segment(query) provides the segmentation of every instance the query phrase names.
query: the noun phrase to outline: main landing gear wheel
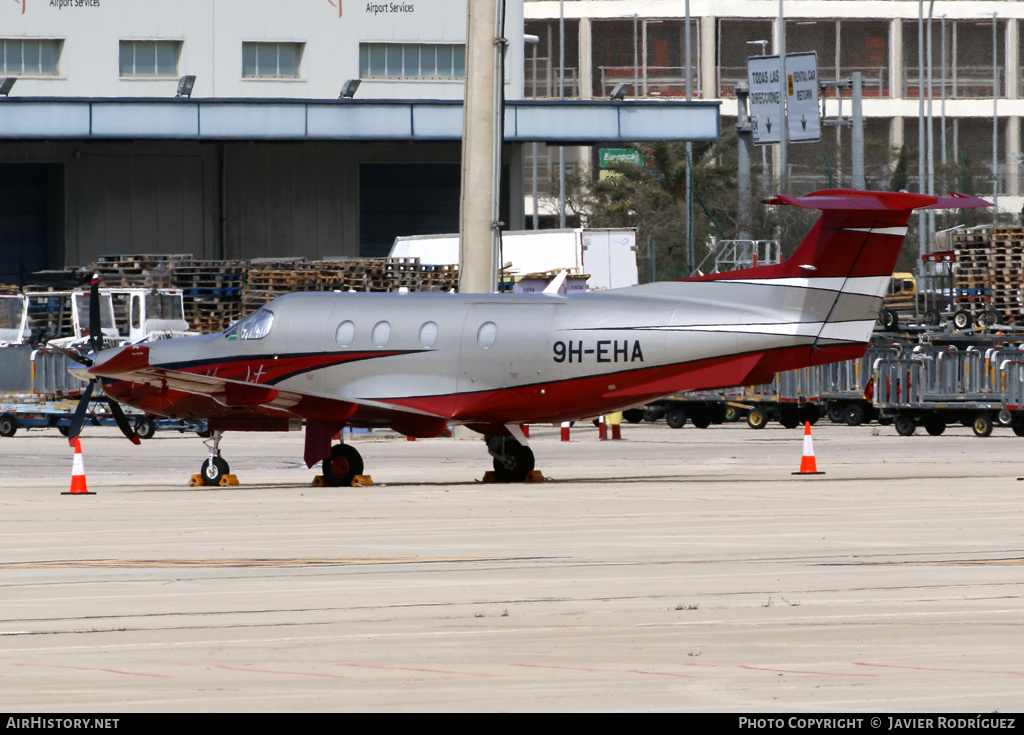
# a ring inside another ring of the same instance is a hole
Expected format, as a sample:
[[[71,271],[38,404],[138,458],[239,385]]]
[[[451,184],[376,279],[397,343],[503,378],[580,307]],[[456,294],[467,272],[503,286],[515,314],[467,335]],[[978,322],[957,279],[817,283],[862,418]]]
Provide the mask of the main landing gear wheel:
[[[203,484],[207,486],[215,486],[219,484],[224,475],[229,474],[229,464],[219,456],[215,456],[204,461],[201,467],[200,474],[203,480]]]
[[[330,456],[323,461],[322,466],[323,476],[326,483],[331,486],[351,486],[355,476],[363,473],[364,465],[362,457],[354,447],[346,444],[337,444],[331,450]]]
[[[493,462],[494,476],[497,481],[504,483],[525,481],[530,472],[535,469],[535,459],[532,450],[527,446],[522,445],[514,437],[494,436],[487,439],[487,447],[490,454],[494,457]]]

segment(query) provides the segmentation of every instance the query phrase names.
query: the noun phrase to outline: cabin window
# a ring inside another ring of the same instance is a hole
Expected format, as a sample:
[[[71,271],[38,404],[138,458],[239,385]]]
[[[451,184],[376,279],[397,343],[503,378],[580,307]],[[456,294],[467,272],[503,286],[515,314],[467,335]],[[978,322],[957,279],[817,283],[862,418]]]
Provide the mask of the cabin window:
[[[273,324],[274,316],[273,312],[265,308],[261,308],[240,321],[225,332],[225,337],[230,340],[240,339],[245,340],[256,340],[261,339],[269,333]]]
[[[384,347],[389,343],[391,326],[389,322],[385,321],[381,321],[376,324],[372,331],[372,341],[376,347]]]
[[[487,349],[495,344],[497,328],[495,322],[485,322],[479,327],[477,334],[477,341],[480,347]]]
[[[341,347],[346,347],[350,346],[354,339],[355,331],[355,327],[353,321],[345,321],[338,325],[336,332],[336,343]]]
[[[420,344],[424,348],[432,348],[436,342],[438,333],[438,327],[436,323],[431,321],[428,321],[421,326],[419,333]]]

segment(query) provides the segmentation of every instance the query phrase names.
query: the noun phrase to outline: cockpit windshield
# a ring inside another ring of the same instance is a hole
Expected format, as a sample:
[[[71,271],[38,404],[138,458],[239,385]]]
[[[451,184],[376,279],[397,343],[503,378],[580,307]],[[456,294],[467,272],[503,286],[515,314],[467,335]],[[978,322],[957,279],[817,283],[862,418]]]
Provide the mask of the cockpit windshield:
[[[273,325],[274,315],[269,309],[261,308],[241,320],[224,332],[224,336],[230,340],[256,340],[261,339],[269,333]]]

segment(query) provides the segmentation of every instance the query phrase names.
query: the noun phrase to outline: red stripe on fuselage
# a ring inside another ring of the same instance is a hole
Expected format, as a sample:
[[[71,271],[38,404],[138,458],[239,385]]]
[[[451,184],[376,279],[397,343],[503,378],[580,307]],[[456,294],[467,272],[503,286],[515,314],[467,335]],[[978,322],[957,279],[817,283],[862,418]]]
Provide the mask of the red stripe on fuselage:
[[[709,390],[769,382],[777,371],[807,366],[810,352],[814,365],[858,357],[865,353],[866,345],[831,345],[823,348],[805,346],[710,359],[687,363],[524,386],[450,395],[380,398],[375,401],[409,409],[442,415],[459,422],[478,424],[501,424],[523,422],[557,422],[614,411],[678,392],[694,390]],[[357,423],[358,411],[350,423]]]
[[[531,385],[465,393],[411,397],[372,398],[371,406],[307,395],[297,404],[286,409],[252,406],[223,406],[207,396],[123,381],[106,382],[103,389],[116,400],[159,415],[185,419],[234,418],[250,417],[255,421],[292,417],[319,421],[334,425],[379,426],[424,436],[436,434],[436,417],[462,423],[496,426],[512,423],[554,423],[618,410],[678,392],[693,390],[708,390],[769,382],[776,372],[863,356],[866,346],[841,344],[817,348],[802,346],[594,376]]]

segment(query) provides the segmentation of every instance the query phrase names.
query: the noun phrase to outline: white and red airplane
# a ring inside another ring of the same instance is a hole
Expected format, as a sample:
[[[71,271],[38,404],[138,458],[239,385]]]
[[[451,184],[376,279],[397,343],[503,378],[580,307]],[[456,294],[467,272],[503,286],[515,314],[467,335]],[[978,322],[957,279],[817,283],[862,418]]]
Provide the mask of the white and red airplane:
[[[793,255],[781,264],[574,296],[477,294],[309,292],[284,295],[219,334],[140,344],[102,351],[71,369],[81,378],[100,383],[108,398],[163,417],[206,421],[215,435],[201,473],[206,484],[215,484],[229,470],[217,447],[223,431],[281,431],[304,421],[306,466],[321,462],[326,482],[345,486],[364,470],[361,456],[350,444],[330,444],[344,427],[387,427],[412,437],[436,437],[452,424],[463,424],[485,435],[498,480],[521,481],[534,467],[534,457],[521,428],[522,424],[555,423],[622,410],[681,390],[705,390],[770,381],[776,372],[857,357],[864,353],[913,210],[989,206],[983,199],[957,194],[939,198],[920,194],[827,190],[800,197],[779,196],[767,203],[823,210],[820,218]],[[80,420],[71,429],[72,439],[80,431]]]

